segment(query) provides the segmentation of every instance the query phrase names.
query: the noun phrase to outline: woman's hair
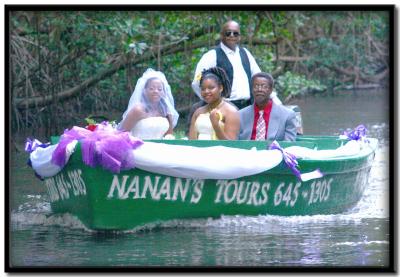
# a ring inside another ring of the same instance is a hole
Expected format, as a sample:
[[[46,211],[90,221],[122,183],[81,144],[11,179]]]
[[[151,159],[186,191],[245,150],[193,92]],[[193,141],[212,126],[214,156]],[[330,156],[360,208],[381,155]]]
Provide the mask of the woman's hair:
[[[152,77],[148,79],[145,84],[145,88],[148,88],[149,84],[153,81],[155,80],[159,80],[162,84],[163,88],[163,93],[164,91],[164,85],[162,81],[163,80],[161,80],[157,77]]]
[[[161,79],[160,79],[157,77],[152,77],[147,80],[145,84],[144,89],[147,89],[151,82],[155,80],[159,80],[161,82],[163,90],[163,95],[161,95],[159,105],[162,115],[163,116],[167,116],[168,114],[168,108],[165,99],[164,100],[165,95],[165,91],[164,84]],[[148,101],[146,93],[145,92],[142,94],[142,98],[144,105],[145,103],[145,108],[146,112],[149,112],[150,110],[148,105]]]
[[[200,84],[200,88],[205,79],[213,79],[220,85],[222,85],[223,89],[222,93],[221,94],[222,97],[229,98],[231,91],[231,84],[224,69],[220,67],[211,67],[213,68],[205,69],[202,72],[202,73],[199,84]]]

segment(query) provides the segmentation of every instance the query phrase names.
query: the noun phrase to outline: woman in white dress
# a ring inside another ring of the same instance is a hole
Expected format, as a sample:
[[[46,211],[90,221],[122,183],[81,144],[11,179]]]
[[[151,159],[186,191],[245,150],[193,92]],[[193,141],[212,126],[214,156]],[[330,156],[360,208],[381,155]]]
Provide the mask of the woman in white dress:
[[[219,67],[214,67],[203,71],[200,80],[201,96],[207,104],[197,109],[193,114],[189,131],[189,139],[220,140],[237,140],[240,127],[240,122],[239,113],[236,107],[225,101],[225,97],[229,97],[231,87],[225,71]]]
[[[125,131],[130,131],[133,136],[143,139],[160,139],[169,134],[172,135],[174,126],[175,128],[179,116],[174,107],[174,100],[171,91],[171,89],[163,73],[150,68],[145,71],[142,77],[138,80],[129,102],[127,110],[123,114],[122,120],[118,126],[118,129]]]

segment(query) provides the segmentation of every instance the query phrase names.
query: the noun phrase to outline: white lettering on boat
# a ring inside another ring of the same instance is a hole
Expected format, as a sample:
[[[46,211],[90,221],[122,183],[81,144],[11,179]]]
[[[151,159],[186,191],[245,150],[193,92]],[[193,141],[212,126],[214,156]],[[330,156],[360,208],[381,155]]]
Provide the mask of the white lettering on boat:
[[[195,180],[194,187],[194,192],[191,198],[190,202],[193,203],[198,203],[202,195],[202,191],[204,186],[204,180]]]
[[[268,191],[270,188],[270,183],[266,182],[261,185],[259,182],[255,182],[232,180],[218,180],[216,184],[218,188],[217,194],[214,203],[220,203],[231,204],[229,203],[252,205],[257,206],[265,204],[268,202]]]
[[[326,179],[313,181],[310,186],[311,188],[308,204],[309,205],[316,203],[326,202],[329,198],[331,189],[331,184],[334,180],[331,178],[327,181]]]
[[[310,184],[309,189],[303,187],[300,195],[300,189],[303,183],[299,182],[295,183],[297,184],[292,183],[286,184],[288,183],[283,182],[279,184],[274,193],[274,206],[284,205],[288,207],[293,207],[299,199],[299,195],[310,205],[317,203],[328,202],[331,190],[331,185],[333,181],[333,177],[329,179],[323,179],[315,180]]]
[[[61,174],[56,176],[56,183],[60,196],[62,200],[67,199],[69,199],[69,194],[68,187],[71,188],[71,185],[67,182],[64,179],[64,175]]]
[[[180,195],[182,201],[185,201],[186,197],[189,187],[191,179],[186,179],[185,185],[183,187],[183,183],[181,178],[176,178],[174,190],[172,198],[173,201],[175,201],[178,199],[178,195]]]
[[[274,196],[274,206],[277,206],[283,204],[287,206],[293,207],[296,203],[298,199],[299,192],[298,191],[301,185],[301,182],[297,182],[293,187],[293,183],[289,183],[287,186],[286,183],[283,182],[279,184],[279,185],[275,191]]]
[[[154,185],[152,179],[151,181],[151,176],[145,176],[145,182],[141,197],[142,198],[146,198],[146,195],[147,191],[150,191],[150,194],[153,200],[154,199],[159,200],[159,198],[157,198],[157,189],[160,177],[161,176],[155,176],[155,180]]]
[[[45,184],[47,188],[48,194],[49,192],[50,201],[53,202],[60,200],[58,199],[60,198],[56,187],[55,180],[54,178],[47,178],[49,179],[45,179]]]
[[[69,171],[68,170],[67,174],[72,184],[73,193],[75,196],[82,195],[86,195],[86,187],[83,180],[81,176],[81,172],[82,173],[80,169],[77,170]]]
[[[161,195],[162,197],[163,195],[165,200],[169,200],[171,199],[170,184],[170,178],[166,178],[163,183],[157,195],[157,199],[160,199]]]
[[[294,207],[301,201],[300,205],[311,205],[317,203],[328,202],[331,192],[331,185],[334,180],[332,178],[315,180],[307,185],[301,182],[282,182],[274,186],[269,182],[263,182],[239,180],[215,180],[216,191],[214,203],[255,206],[267,205],[270,200],[270,205],[275,207],[280,206],[290,208]],[[206,181],[202,180],[170,177],[155,175],[114,175],[106,198],[123,200],[130,199],[151,199],[155,201],[169,201],[173,202],[177,201],[195,204],[199,203],[203,195],[203,191]],[[66,192],[65,187],[69,186],[65,180],[58,182],[60,184],[59,193],[50,197],[56,198],[58,197],[62,199],[66,197]],[[50,192],[55,190],[49,181],[48,187]]]
[[[127,199],[129,197],[129,193],[133,193],[134,194],[132,198],[136,199],[140,197],[139,192],[139,178],[138,176],[134,176],[127,191],[124,195],[123,193],[123,199]],[[124,180],[126,178],[127,176],[124,176]]]
[[[82,178],[82,172],[80,169],[68,171],[63,174],[59,174],[53,177],[45,179],[45,184],[47,188],[50,197],[50,201],[53,202],[60,200],[64,200],[69,199],[71,194],[75,196],[86,195],[86,186]]]
[[[161,182],[161,176],[151,175],[153,176],[145,176],[141,178],[138,176],[123,175],[121,179],[118,175],[114,175],[107,197],[109,199],[114,198],[121,199],[121,200],[130,198],[132,199],[145,198],[149,197],[154,200],[160,200],[160,199],[172,201],[177,201],[179,198],[183,203],[187,198],[188,193],[191,192],[190,203],[197,203],[200,201],[204,184],[204,180],[186,179],[184,181],[180,178],[165,177]],[[130,179],[132,179],[128,188],[126,188],[126,185]],[[143,186],[139,186],[142,182]]]

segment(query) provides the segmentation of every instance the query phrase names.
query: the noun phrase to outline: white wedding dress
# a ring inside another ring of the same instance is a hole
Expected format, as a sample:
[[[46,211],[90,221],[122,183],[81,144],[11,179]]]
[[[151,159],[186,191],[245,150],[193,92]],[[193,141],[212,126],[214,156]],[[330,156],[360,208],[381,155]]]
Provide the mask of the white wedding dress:
[[[195,127],[198,133],[198,140],[218,140],[218,139],[213,128],[210,118],[210,113],[202,113],[204,114],[199,114],[195,122]],[[220,125],[223,129],[224,127],[224,123],[220,120]]]
[[[136,124],[131,131],[131,134],[135,137],[142,139],[162,139],[167,131],[169,127],[169,123],[167,118],[163,117],[150,117],[139,120]]]

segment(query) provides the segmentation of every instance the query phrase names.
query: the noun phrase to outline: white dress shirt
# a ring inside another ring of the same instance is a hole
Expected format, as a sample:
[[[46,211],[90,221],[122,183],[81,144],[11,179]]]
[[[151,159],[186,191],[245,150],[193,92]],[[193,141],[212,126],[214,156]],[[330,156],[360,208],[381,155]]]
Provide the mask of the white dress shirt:
[[[232,85],[231,94],[228,100],[232,101],[239,100],[245,100],[250,99],[250,94],[249,81],[246,73],[242,64],[238,46],[236,46],[235,52],[226,46],[221,42],[220,46],[228,58],[233,68],[233,81]],[[192,83],[192,87],[197,96],[202,100],[201,93],[199,84],[201,73],[204,69],[215,67],[217,62],[216,50],[212,49],[203,55],[198,63],[196,67],[194,78]],[[261,71],[254,58],[248,50],[244,48],[249,60],[250,66],[251,76]],[[280,105],[280,100],[276,97],[276,93],[273,91],[272,99]]]

